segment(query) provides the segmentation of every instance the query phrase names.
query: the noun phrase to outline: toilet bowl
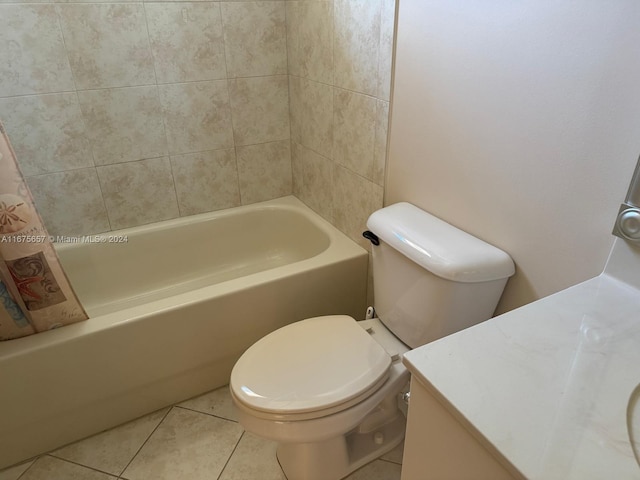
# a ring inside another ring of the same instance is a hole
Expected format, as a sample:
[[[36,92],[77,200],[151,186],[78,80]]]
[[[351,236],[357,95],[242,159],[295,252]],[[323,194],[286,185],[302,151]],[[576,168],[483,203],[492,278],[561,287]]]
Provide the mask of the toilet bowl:
[[[322,480],[342,478],[361,466],[391,450],[403,440],[405,428],[405,416],[399,408],[400,394],[408,388],[409,374],[400,360],[408,348],[390,333],[378,319],[355,321],[352,317],[341,315],[311,318],[282,328],[265,337],[251,347],[233,369],[230,390],[241,424],[250,432],[280,442],[277,452],[278,460],[289,479]],[[300,342],[301,335],[314,340],[308,343]],[[279,355],[267,355],[276,351]]]
[[[237,362],[231,374],[230,389],[240,422],[247,431],[278,442],[277,457],[288,480],[338,480],[397,446],[403,440],[406,420],[402,398],[408,387],[409,374],[400,360],[408,350],[491,318],[508,278],[516,271],[511,258],[504,252],[407,203],[399,203],[374,212],[368,219],[366,237],[372,241],[374,288],[377,318],[357,321],[348,316],[338,315],[310,318],[281,328],[261,339],[248,349]]]

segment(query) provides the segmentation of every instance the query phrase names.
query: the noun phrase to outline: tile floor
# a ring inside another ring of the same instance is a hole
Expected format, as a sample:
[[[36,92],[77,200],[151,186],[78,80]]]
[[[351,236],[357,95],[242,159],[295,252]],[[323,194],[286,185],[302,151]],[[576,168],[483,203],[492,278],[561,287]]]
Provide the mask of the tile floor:
[[[0,471],[0,480],[111,480],[115,479],[146,480],[287,480],[275,458],[275,443],[262,439],[244,431],[236,420],[227,386],[156,412],[141,418],[59,449],[25,463]],[[347,480],[400,480],[402,446],[350,475]]]

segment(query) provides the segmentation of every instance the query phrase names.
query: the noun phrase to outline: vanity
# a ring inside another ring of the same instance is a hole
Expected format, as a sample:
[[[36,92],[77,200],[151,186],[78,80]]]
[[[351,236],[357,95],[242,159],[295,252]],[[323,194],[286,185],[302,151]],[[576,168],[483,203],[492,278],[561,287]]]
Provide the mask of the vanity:
[[[497,480],[514,478],[571,480],[610,479],[640,479],[640,469],[633,451],[640,449],[640,406],[636,406],[640,380],[640,249],[617,238],[604,271],[599,276],[468,329],[408,352],[403,361],[412,373],[410,405],[403,463],[402,480],[454,479]]]

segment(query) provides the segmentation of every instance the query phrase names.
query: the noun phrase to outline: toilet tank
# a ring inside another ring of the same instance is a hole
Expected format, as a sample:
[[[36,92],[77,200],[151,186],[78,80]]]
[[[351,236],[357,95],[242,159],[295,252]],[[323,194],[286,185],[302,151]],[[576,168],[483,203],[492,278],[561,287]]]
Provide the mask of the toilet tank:
[[[507,253],[473,236],[466,233],[409,203],[402,202],[383,208],[373,213],[367,221],[367,226],[379,239],[379,245],[372,245],[375,306],[377,316],[398,338],[412,349],[476,324],[492,317],[508,278],[515,273],[513,261]]]

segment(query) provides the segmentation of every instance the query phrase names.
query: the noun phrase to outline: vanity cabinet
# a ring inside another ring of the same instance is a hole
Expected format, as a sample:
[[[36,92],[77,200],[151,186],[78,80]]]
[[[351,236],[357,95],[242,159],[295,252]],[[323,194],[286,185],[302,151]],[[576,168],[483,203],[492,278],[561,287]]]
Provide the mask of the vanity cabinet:
[[[411,394],[408,415],[401,480],[504,480],[522,477],[513,475],[476,438],[417,378],[413,376],[411,382]]]

